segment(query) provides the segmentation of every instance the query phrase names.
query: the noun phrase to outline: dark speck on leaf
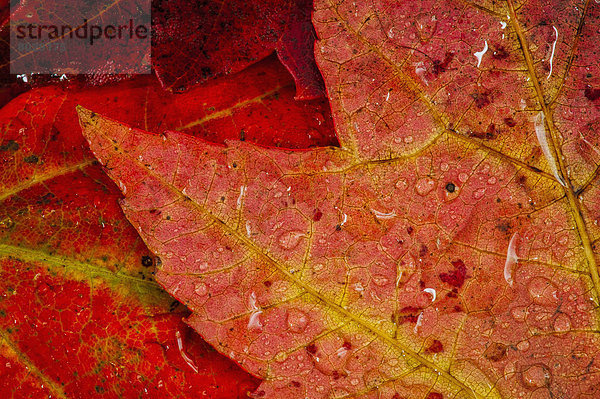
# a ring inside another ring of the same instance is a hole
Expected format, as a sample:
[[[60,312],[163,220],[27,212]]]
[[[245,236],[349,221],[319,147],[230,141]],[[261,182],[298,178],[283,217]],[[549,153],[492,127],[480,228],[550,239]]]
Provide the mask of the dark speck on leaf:
[[[517,123],[516,122],[512,117],[506,117],[505,119],[504,117],[504,122],[508,127],[512,127],[516,126]]]
[[[24,158],[24,162],[31,164],[37,164],[39,161],[39,157],[35,155],[31,155]]]
[[[6,144],[0,145],[0,151],[13,151],[11,152],[17,151],[20,147],[18,143],[13,140],[9,140]]]
[[[455,191],[456,187],[452,182],[448,182],[445,187],[448,192],[453,193]]]
[[[142,256],[141,261],[142,265],[146,267],[149,267],[153,265],[153,262],[152,257],[148,256]]]

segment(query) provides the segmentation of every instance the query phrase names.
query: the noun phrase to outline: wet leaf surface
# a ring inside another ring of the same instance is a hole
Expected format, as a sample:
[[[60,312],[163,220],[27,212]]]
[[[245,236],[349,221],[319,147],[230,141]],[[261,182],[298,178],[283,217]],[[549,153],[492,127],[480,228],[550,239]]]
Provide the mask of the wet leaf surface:
[[[152,252],[162,259],[156,279],[193,312],[187,322],[217,349],[263,380],[256,397],[320,398],[325,397],[435,398],[598,397],[598,251],[597,125],[599,109],[598,23],[600,8],[596,2],[513,3],[482,2],[476,5],[462,2],[392,4],[316,1],[317,61],[326,83],[341,147],[288,152],[234,141],[219,147],[178,132],[148,133],[80,108],[82,128],[100,162],[124,194],[122,208]]]
[[[47,86],[27,91],[0,110],[0,326],[0,397],[139,397],[198,397],[221,398],[246,397],[246,393],[255,389],[258,380],[215,351],[182,321],[190,312],[162,290],[153,278],[158,259],[150,252],[124,217],[118,203],[120,191],[102,171],[81,134],[75,106],[81,104],[140,128],[155,130],[167,128],[221,143],[227,139],[238,139],[293,148],[336,144],[328,103],[322,100],[297,102],[293,78],[273,56],[243,71],[197,86],[180,96],[165,92],[156,78],[145,76],[99,88]]]

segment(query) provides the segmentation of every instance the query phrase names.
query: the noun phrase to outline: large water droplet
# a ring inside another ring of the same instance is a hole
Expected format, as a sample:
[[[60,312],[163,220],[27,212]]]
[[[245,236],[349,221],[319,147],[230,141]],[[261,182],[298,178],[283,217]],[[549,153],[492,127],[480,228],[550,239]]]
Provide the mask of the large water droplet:
[[[547,278],[541,277],[535,277],[529,281],[528,286],[528,291],[534,303],[542,305],[547,305],[556,304],[558,301],[557,291],[557,287],[551,282]]]
[[[571,322],[570,317],[563,313],[560,313],[556,318],[554,321],[553,326],[554,330],[558,332],[566,332],[570,330],[571,328]]]
[[[304,237],[304,233],[300,231],[288,231],[290,232],[285,232],[280,235],[278,239],[278,243],[281,248],[289,250],[293,249],[298,246],[302,237]]]
[[[206,295],[208,291],[208,288],[206,284],[202,282],[199,282],[195,284],[195,286],[194,291],[197,295],[202,296]]]
[[[299,333],[303,332],[306,328],[309,320],[307,314],[299,310],[295,309],[290,309],[287,314],[287,324],[290,331],[295,333]]]
[[[515,365],[513,362],[508,362],[504,368],[504,379],[507,380],[510,378],[515,374],[516,370]]]
[[[547,386],[549,385],[551,378],[551,373],[548,367],[541,364],[537,364],[530,367],[523,371],[522,375],[524,384],[531,387],[538,387],[536,388]]]
[[[416,182],[415,189],[418,194],[422,196],[424,196],[431,192],[434,188],[435,186],[435,182],[430,178],[421,178]]]
[[[437,26],[437,19],[433,16],[428,13],[422,13],[415,17],[415,26],[421,42],[426,42],[430,40],[434,34],[436,30]]]

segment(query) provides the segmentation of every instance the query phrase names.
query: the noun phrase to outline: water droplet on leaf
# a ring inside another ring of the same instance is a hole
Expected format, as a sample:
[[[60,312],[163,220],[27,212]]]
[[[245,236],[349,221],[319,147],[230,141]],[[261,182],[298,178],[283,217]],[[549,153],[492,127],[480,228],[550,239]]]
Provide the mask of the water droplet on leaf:
[[[481,188],[474,191],[473,196],[475,199],[479,199],[483,197],[485,193],[486,190],[483,188]]]
[[[428,178],[421,178],[416,182],[415,189],[418,194],[422,196],[424,196],[431,192],[434,188],[435,187],[435,183],[432,179]]]
[[[299,244],[302,237],[304,237],[304,233],[299,231],[288,231],[290,232],[285,232],[280,235],[278,239],[278,243],[280,247],[284,249],[289,250],[296,248]]]
[[[295,333],[299,333],[303,332],[306,328],[308,323],[308,316],[303,312],[299,310],[295,309],[290,309],[287,314],[287,324],[290,331]]]
[[[528,284],[528,291],[534,303],[542,305],[547,305],[554,304],[558,301],[557,292],[557,287],[546,278],[542,277],[535,277],[530,280]]]
[[[198,282],[200,283],[196,283],[195,286],[194,291],[197,295],[202,296],[206,295],[208,288],[206,284],[202,282]]]
[[[565,332],[570,330],[571,328],[571,322],[570,317],[563,313],[560,313],[556,318],[554,321],[553,326],[554,330],[558,332]]]
[[[373,283],[378,286],[385,286],[389,281],[390,280],[386,277],[382,275],[377,275],[373,277]]]
[[[537,364],[530,367],[523,371],[522,375],[524,384],[530,387],[543,387],[549,385],[551,377],[551,372],[547,366],[539,364]]]

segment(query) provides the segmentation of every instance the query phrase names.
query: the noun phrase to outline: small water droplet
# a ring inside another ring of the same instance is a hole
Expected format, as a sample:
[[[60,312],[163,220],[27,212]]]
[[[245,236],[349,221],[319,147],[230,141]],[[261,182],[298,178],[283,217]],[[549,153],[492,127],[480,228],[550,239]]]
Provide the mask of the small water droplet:
[[[206,295],[208,291],[208,288],[206,284],[202,282],[199,282],[195,284],[195,286],[194,291],[197,295],[202,296]]]
[[[440,169],[443,171],[448,171],[449,169],[449,165],[445,162],[440,165]]]
[[[522,375],[524,384],[527,386],[540,388],[549,385],[551,377],[551,373],[548,367],[541,364],[537,364],[530,367],[523,371]]]
[[[314,271],[318,272],[324,269],[324,264],[320,263],[318,263],[314,265],[313,268]]]
[[[487,182],[491,185],[496,184],[497,180],[497,178],[492,176],[492,177],[489,178]]]
[[[406,180],[404,179],[400,179],[395,183],[395,187],[399,189],[405,190],[408,186],[408,184]]]
[[[280,235],[278,239],[278,243],[280,247],[284,249],[289,250],[296,248],[299,244],[302,237],[304,237],[304,233],[299,231],[288,231],[290,232],[285,232]]]
[[[415,189],[418,194],[422,196],[424,196],[431,192],[433,190],[435,186],[435,182],[430,178],[420,178],[416,183]]]
[[[196,260],[196,264],[195,267],[197,271],[202,272],[208,269],[209,266],[207,262],[204,262],[200,260]]]
[[[549,305],[554,304],[558,302],[557,287],[551,282],[547,278],[541,277],[535,277],[530,280],[528,284],[528,291],[534,303],[542,305]]]
[[[287,314],[287,324],[290,331],[295,333],[299,333],[303,332],[306,328],[309,320],[307,314],[299,310],[295,309],[290,309]]]
[[[554,330],[558,332],[566,332],[570,330],[571,328],[571,322],[570,317],[563,313],[560,313],[556,318],[554,321],[553,326]]]
[[[404,142],[407,144],[409,144],[413,142],[414,140],[412,136],[407,136],[404,138]]]
[[[553,236],[551,233],[547,232],[545,232],[542,237],[542,239],[543,243],[547,245],[551,243],[553,238]]]
[[[356,378],[353,378],[350,380],[350,384],[354,386],[358,385],[360,381]]]
[[[525,320],[525,317],[526,319],[528,313],[527,308],[523,307],[516,307],[511,310],[511,314],[515,320],[520,321]]]
[[[377,276],[373,276],[373,283],[378,286],[385,286],[387,283],[388,285],[389,280],[388,278],[382,275],[375,275]]]
[[[517,347],[519,351],[526,351],[529,349],[530,345],[529,341],[525,340],[526,341],[522,341],[517,344]]]
[[[274,360],[280,363],[284,361],[288,358],[288,355],[284,352],[279,352],[275,355]]]
[[[473,194],[473,196],[475,199],[479,199],[483,197],[486,191],[484,188],[479,188],[481,189],[477,189]]]
[[[468,179],[469,177],[467,173],[463,172],[461,172],[458,176],[459,181],[463,183],[465,183]]]

